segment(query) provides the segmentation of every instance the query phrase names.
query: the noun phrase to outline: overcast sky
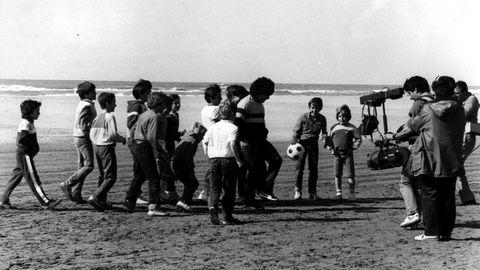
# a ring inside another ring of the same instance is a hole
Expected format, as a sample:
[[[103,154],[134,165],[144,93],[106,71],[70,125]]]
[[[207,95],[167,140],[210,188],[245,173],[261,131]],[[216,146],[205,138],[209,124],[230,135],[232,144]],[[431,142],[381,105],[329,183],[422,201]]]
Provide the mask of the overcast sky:
[[[277,82],[292,83],[401,84],[411,75],[421,75],[431,81],[438,75],[451,75],[472,85],[480,85],[480,1],[472,0],[439,1],[425,0],[370,1],[364,0],[260,1],[194,0],[156,1],[112,0],[74,1],[0,0],[0,79],[135,80],[145,78],[154,81],[250,82],[258,76],[268,76]]]

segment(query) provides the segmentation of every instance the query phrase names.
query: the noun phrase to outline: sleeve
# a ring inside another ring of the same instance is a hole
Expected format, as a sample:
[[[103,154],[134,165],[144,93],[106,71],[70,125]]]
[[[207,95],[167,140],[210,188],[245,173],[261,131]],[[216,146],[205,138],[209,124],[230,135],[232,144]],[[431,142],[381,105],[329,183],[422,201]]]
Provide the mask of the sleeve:
[[[354,140],[353,145],[354,148],[357,149],[359,148],[362,142],[362,138],[360,133],[357,127],[356,127],[352,125],[353,139]]]
[[[208,156],[207,151],[208,153],[207,148],[208,150],[208,144],[210,140],[211,134],[210,136],[211,132],[210,133],[211,129],[208,129],[204,136],[203,141],[202,139],[202,144],[204,152],[204,154]]]
[[[185,163],[187,166],[188,167],[194,168],[195,167],[194,162],[194,157],[196,153],[198,145],[197,143],[189,143],[185,153]]]
[[[235,142],[237,140],[238,134],[238,128],[235,126],[228,135],[228,140],[226,141],[231,142]]]
[[[213,123],[219,122],[220,118],[219,106],[215,106],[215,108],[212,113],[211,119]]]
[[[302,114],[298,119],[294,127],[293,132],[291,144],[297,143],[300,139],[301,135],[303,131],[303,129],[304,115]]]
[[[135,105],[132,111],[128,113],[127,118],[127,128],[132,129],[132,128],[137,121],[142,109],[140,105]]]
[[[18,133],[18,140],[19,144],[23,145],[27,145],[29,144],[28,137],[29,133],[28,130],[20,130]]]
[[[79,123],[78,121],[79,127],[82,131],[84,135],[88,137],[92,122],[94,120],[95,116],[92,111],[90,107],[91,106],[84,106],[79,115]]]
[[[114,142],[123,142],[124,138],[119,133],[118,135],[118,131],[115,117],[112,115],[111,114],[107,122],[107,133],[110,140]]]
[[[478,99],[474,98],[470,100],[467,99],[467,103],[466,101],[463,106],[464,106],[465,114],[466,118],[469,119],[473,113],[477,113],[478,111],[479,106]]]
[[[327,129],[327,121],[325,116],[321,115],[322,117],[321,130],[321,134],[325,136],[326,135],[328,134]]]
[[[418,115],[412,118],[411,117],[407,123],[407,126],[416,134],[420,134],[420,131],[426,123],[427,121],[427,114],[423,109]]]

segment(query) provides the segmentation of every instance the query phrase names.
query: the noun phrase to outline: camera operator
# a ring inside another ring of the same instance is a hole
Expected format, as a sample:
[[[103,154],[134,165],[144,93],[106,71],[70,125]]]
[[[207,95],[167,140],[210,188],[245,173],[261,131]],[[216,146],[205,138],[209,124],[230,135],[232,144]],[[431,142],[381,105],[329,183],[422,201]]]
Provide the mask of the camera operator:
[[[464,173],[462,158],[462,147],[464,127],[466,122],[464,108],[454,97],[455,80],[447,76],[441,76],[431,84],[435,95],[435,100],[430,103],[425,104],[418,115],[410,119],[404,129],[392,137],[396,139],[405,139],[414,134],[419,135],[411,148],[412,152],[406,165],[411,177],[419,177],[421,183],[423,212],[424,234],[416,236],[415,240],[437,239],[443,241],[449,241],[455,224],[456,209],[455,200],[455,186],[456,178]]]
[[[459,102],[463,103],[463,105],[467,122],[477,123],[477,117],[479,106],[478,100],[472,93],[468,91],[468,85],[463,81],[458,81],[455,88],[454,92]],[[467,179],[466,175],[461,175],[457,184],[457,188],[460,200],[463,205],[477,204],[473,193],[470,189]],[[472,152],[475,146],[476,142],[476,135],[471,133],[466,133],[464,137],[464,141],[462,149],[462,161],[464,162]]]
[[[405,175],[402,172],[399,184],[402,197],[404,201],[407,216],[400,225],[402,227],[413,227],[421,221],[421,203],[420,186],[418,182],[418,177],[412,177]],[[430,92],[429,85],[425,78],[418,76],[413,76],[405,81],[403,88],[406,93],[410,96],[413,101],[413,103],[408,113],[408,117],[412,118],[418,115],[426,103],[433,100],[433,96]],[[415,142],[416,136],[414,136],[408,139],[410,147]]]

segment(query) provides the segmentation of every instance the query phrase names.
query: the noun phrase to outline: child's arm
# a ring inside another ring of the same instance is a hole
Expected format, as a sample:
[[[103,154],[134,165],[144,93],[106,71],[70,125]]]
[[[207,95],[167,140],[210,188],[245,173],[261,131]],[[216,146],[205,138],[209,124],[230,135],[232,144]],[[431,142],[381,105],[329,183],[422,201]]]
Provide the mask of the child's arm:
[[[127,121],[127,125],[128,129],[132,129],[132,128],[135,124],[137,122],[138,118],[142,111],[142,106],[139,104],[137,104],[129,114],[128,112]]]
[[[321,118],[321,139],[325,146],[326,142],[326,139],[328,135],[327,126],[327,122],[326,117],[320,114]]]
[[[208,157],[208,144],[210,137],[210,128],[205,134],[203,139],[202,142],[203,150],[204,154]]]
[[[114,142],[119,142],[123,144],[127,143],[126,142],[126,139],[118,133],[115,116],[111,115],[112,116],[105,120],[107,120],[106,126],[109,139]]]
[[[85,137],[89,137],[90,129],[95,116],[90,107],[91,106],[86,106],[84,107],[83,107],[79,115],[78,127],[83,133]]]
[[[300,139],[301,135],[303,131],[303,129],[304,115],[302,114],[298,119],[294,127],[293,132],[291,144],[293,144],[297,143]]]
[[[235,158],[238,165],[238,167],[243,167],[244,165],[242,158],[241,159],[240,149],[239,149],[237,141],[235,140],[236,141],[231,141],[229,142],[229,146],[233,153]]]
[[[358,149],[360,146],[362,142],[362,140],[361,135],[359,131],[356,127],[352,125],[353,129],[352,128],[353,134],[353,138],[354,142],[353,143],[353,147],[354,149]]]

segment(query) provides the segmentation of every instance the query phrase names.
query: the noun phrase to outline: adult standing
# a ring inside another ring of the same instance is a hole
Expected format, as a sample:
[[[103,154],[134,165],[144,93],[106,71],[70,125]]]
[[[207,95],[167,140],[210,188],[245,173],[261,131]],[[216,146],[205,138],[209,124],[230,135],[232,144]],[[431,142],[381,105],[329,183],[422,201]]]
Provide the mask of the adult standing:
[[[468,91],[468,85],[463,81],[457,81],[454,92],[459,102],[462,102],[465,111],[466,121],[468,122],[477,123],[478,119],[477,117],[478,113],[479,105],[478,99],[472,93]],[[462,205],[476,204],[476,201],[473,192],[471,191],[465,173],[458,178],[457,186],[458,194]],[[476,135],[471,133],[465,133],[464,140],[462,148],[462,161],[464,162],[472,152],[476,144]]]
[[[456,211],[455,198],[455,186],[456,178],[464,173],[462,158],[462,148],[464,128],[466,122],[464,110],[461,103],[454,98],[455,80],[447,76],[441,76],[431,84],[435,95],[435,100],[423,107],[419,114],[409,120],[404,130],[394,135],[394,139],[401,139],[414,134],[419,135],[412,147],[408,163],[411,176],[420,178],[422,189],[422,197],[424,233],[415,237],[415,240],[437,239],[443,241],[449,241],[455,224]]]
[[[399,184],[402,197],[403,198],[407,215],[400,225],[402,227],[406,228],[414,226],[421,221],[421,201],[420,186],[418,178],[405,175],[402,173]],[[432,101],[434,98],[430,92],[430,88],[428,82],[425,78],[418,76],[413,76],[405,81],[403,88],[406,93],[410,96],[413,101],[413,103],[408,113],[409,118],[413,118],[419,114],[425,104]],[[408,138],[409,147],[411,148],[415,141],[416,137]]]

